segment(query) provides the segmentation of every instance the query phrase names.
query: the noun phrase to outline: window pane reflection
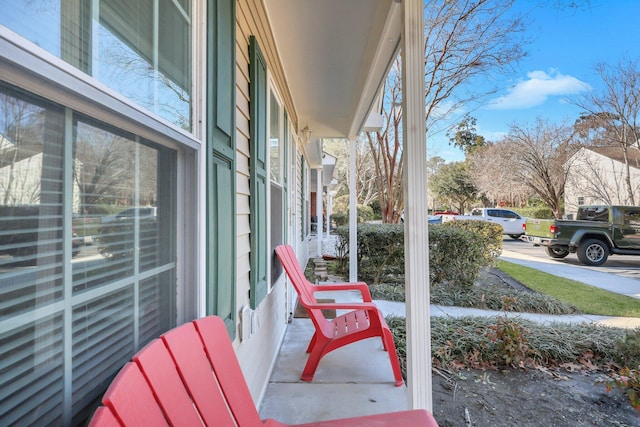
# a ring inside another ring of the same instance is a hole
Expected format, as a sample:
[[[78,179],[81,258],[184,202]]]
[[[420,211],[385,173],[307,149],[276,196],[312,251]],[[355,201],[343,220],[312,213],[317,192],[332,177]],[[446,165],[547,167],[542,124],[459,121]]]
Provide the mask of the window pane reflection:
[[[191,130],[191,98],[192,86],[191,31],[190,1],[185,0],[140,0],[127,2],[119,0],[102,0],[98,2],[87,0],[64,1],[58,0],[0,0],[0,23],[25,38],[84,72],[94,77],[121,94],[186,130]],[[92,19],[96,7],[98,19]]]
[[[0,86],[0,138],[0,318],[32,308],[37,300],[44,303],[59,299],[62,293],[62,183],[63,115],[61,110],[41,103],[37,104],[13,91],[5,90]]]
[[[132,274],[149,270],[175,260],[175,151],[137,141],[134,137],[83,119],[76,123],[74,197],[75,207],[74,231],[85,244],[73,265],[74,291],[79,291],[109,283]]]
[[[60,0],[45,0],[36,2],[27,0],[0,0],[0,23],[51,53],[59,57],[61,56],[60,41],[61,28],[60,19],[61,14],[60,9]]]
[[[123,219],[117,215],[135,201],[135,142],[132,136],[116,132],[87,120],[76,121],[75,129],[73,198],[75,206],[74,231],[85,245],[73,265],[74,292],[100,285],[133,274],[134,262],[134,244],[133,215]]]
[[[180,9],[170,0],[160,0],[156,20],[153,0],[141,0],[134,2],[125,2],[114,0],[101,0],[100,5],[100,16],[98,36],[98,51],[94,58],[97,78],[112,88],[185,129],[190,130],[191,55],[190,42],[190,23],[184,11]]]

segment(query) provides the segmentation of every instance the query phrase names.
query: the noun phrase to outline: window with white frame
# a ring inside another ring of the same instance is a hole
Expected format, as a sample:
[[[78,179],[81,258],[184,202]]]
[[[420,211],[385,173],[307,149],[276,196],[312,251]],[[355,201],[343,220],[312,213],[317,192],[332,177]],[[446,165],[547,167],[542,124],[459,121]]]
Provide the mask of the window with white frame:
[[[140,0],[127,2],[119,0],[81,1],[52,0],[46,1],[15,0],[3,7],[0,16],[0,24],[5,26],[144,107],[186,130],[191,130],[192,69],[191,50],[191,0]]]
[[[0,372],[0,425],[72,425],[87,417],[86,407],[102,394],[116,370],[125,363],[138,348],[176,324],[176,151],[0,82],[0,350],[4,365]]]
[[[0,80],[0,355],[0,425],[83,425],[116,372],[140,348],[182,320],[197,316],[195,270],[197,251],[177,242],[195,238],[195,208],[198,195],[178,190],[178,185],[195,189],[198,140],[182,130],[192,130],[193,63],[192,52],[192,0],[55,0],[39,1],[19,0],[6,3],[0,14],[0,61],[5,65]],[[211,11],[219,1],[206,4]],[[222,74],[212,66],[211,75]],[[224,7],[233,12],[230,0]],[[21,54],[9,56],[13,48]]]
[[[269,123],[270,187],[270,227],[271,279],[271,286],[277,281],[282,273],[282,266],[276,259],[274,252],[276,246],[285,243],[286,227],[285,215],[286,199],[286,195],[284,189],[284,176],[286,173],[286,167],[284,167],[285,137],[284,110],[272,88],[270,92],[269,103],[269,115],[270,113]]]

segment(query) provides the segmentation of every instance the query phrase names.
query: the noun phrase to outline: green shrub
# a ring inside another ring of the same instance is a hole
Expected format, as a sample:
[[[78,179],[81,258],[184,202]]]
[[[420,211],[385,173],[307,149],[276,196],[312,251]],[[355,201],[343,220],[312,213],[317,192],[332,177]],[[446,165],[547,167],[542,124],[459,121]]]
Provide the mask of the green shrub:
[[[358,223],[362,223],[372,221],[375,217],[373,209],[367,205],[357,205],[357,219]],[[338,227],[349,224],[349,211],[348,209],[344,212],[340,211],[336,211],[331,215],[331,219]]]
[[[482,286],[464,287],[435,285],[431,287],[430,294],[431,303],[446,306],[469,307],[501,311],[524,312],[552,314],[572,314],[578,312],[577,308],[562,302],[552,297],[542,294],[511,289],[504,289],[498,286]]]
[[[357,207],[357,219],[358,223],[363,223],[371,221],[374,219],[374,212],[372,208],[368,205],[364,205],[358,204]]]
[[[632,367],[636,367],[640,366],[640,329],[636,329],[629,332],[616,344],[615,349],[619,356],[616,362],[623,366]]]
[[[331,220],[335,223],[336,227],[340,227],[343,226],[348,225],[349,219],[348,214],[340,213],[336,213],[331,215]]]
[[[482,258],[485,262],[483,266],[495,266],[502,251],[502,243],[503,239],[502,235],[503,229],[500,225],[488,221],[470,220],[448,221],[442,224],[445,227],[451,227],[462,230],[467,234],[473,233],[475,236],[471,244],[479,246]]]
[[[367,205],[371,208],[374,215],[374,219],[381,219],[382,217],[382,212],[381,208],[380,203],[378,200],[374,200]]]
[[[374,284],[370,285],[370,290],[372,299],[377,300],[381,300],[399,302],[405,302],[405,283],[382,283],[380,284]]]
[[[553,219],[554,217],[552,210],[550,208],[541,206],[542,207],[536,207],[524,208],[512,209],[520,215],[527,218],[549,219]]]
[[[501,248],[502,237],[500,227],[494,224],[477,221],[457,221],[450,225],[429,227],[429,252],[430,284],[437,284],[470,287],[476,280],[482,267],[493,264]],[[359,224],[358,229],[358,267],[359,279],[374,284],[404,282],[404,226],[400,224]],[[338,239],[337,247],[341,247],[344,257],[339,257],[337,271],[346,273],[347,266],[349,227],[339,227],[337,231]]]
[[[558,366],[567,363],[592,364],[599,367],[606,367],[619,357],[615,344],[625,332],[621,329],[583,324],[541,324],[514,317],[501,316],[497,317],[431,317],[431,348],[434,366],[457,369],[466,368],[496,368],[508,362],[531,367],[547,367]],[[406,335],[405,318],[388,316],[386,320],[393,333],[402,369],[406,366]]]
[[[374,283],[380,283],[385,276],[392,275],[404,275],[404,227],[400,224],[358,224],[358,271],[361,280]],[[345,227],[337,230],[341,240],[348,240],[349,229]]]

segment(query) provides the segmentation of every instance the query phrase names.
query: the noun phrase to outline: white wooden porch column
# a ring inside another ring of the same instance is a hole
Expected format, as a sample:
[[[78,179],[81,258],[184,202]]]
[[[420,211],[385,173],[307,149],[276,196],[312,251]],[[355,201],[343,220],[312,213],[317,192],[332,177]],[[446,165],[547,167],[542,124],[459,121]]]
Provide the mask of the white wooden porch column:
[[[320,168],[316,169],[316,177],[317,181],[316,190],[316,216],[317,250],[317,256],[320,257],[322,256],[323,224],[323,213],[322,209],[323,205],[323,193],[322,172],[323,170],[321,166]]]
[[[329,190],[327,190],[327,202],[326,223],[327,233],[328,238],[330,236],[331,228],[332,203],[333,199],[333,192]]]
[[[349,175],[349,282],[356,282],[358,277],[357,258],[357,212],[356,173],[357,137],[351,137],[349,141],[350,147],[349,162],[350,160]]]
[[[432,410],[431,349],[429,279],[426,181],[426,139],[424,93],[424,35],[423,0],[403,0],[402,52],[403,112],[404,187],[405,213],[405,252],[407,327],[407,368],[409,403],[411,408]]]

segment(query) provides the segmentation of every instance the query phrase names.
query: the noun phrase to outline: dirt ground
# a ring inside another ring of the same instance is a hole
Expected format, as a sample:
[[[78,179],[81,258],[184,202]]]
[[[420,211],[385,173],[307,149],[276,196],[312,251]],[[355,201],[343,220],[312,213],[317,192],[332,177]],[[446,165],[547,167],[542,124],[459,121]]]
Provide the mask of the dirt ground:
[[[601,374],[597,373],[570,372],[562,371],[556,372],[507,370],[503,372],[497,371],[462,371],[454,373],[438,372],[433,376],[434,415],[441,427],[506,426],[640,426],[640,413],[631,407],[627,398],[621,390],[615,389],[608,393],[604,385],[595,383]]]
[[[433,371],[433,397],[434,415],[441,427],[501,427],[620,426],[640,426],[640,413],[631,406],[627,397],[620,389],[614,389],[607,393],[605,385],[595,381],[606,378],[602,372],[586,371],[569,372],[565,370],[520,370],[511,369],[504,371],[466,371],[452,372]],[[521,290],[531,290],[495,269],[482,273],[478,283],[508,286]]]

